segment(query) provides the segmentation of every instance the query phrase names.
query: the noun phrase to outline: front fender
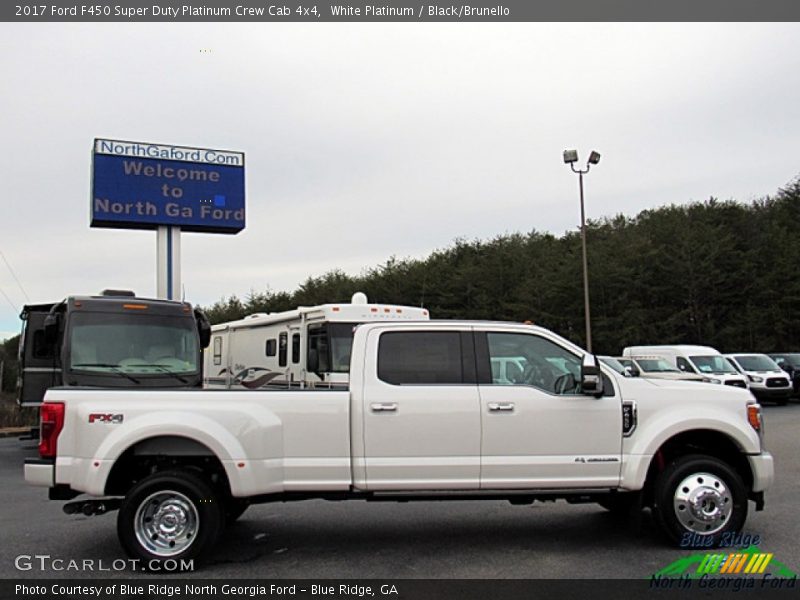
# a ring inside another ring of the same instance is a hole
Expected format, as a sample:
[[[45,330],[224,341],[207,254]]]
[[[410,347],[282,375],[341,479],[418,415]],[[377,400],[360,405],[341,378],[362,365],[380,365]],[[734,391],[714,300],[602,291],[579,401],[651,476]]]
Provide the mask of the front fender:
[[[621,487],[632,490],[642,489],[645,484],[647,473],[654,455],[668,440],[681,433],[696,430],[710,430],[725,435],[743,454],[758,454],[761,450],[760,440],[757,432],[751,428],[746,419],[746,409],[743,404],[741,417],[728,409],[716,412],[713,406],[697,406],[689,419],[686,415],[686,404],[672,408],[664,407],[649,416],[646,409],[643,414],[640,408],[639,424],[634,434],[623,441],[623,460],[621,478]]]

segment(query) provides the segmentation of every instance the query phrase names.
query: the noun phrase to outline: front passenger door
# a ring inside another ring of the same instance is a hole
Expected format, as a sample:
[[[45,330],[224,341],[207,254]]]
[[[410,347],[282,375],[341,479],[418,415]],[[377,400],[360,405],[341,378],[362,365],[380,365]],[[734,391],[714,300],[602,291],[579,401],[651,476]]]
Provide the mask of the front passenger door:
[[[619,483],[621,461],[622,425],[621,399],[607,378],[608,388],[600,398],[581,393],[579,384],[582,357],[538,332],[477,331],[475,337],[481,412],[482,437],[481,458],[481,489],[525,489],[613,487]],[[514,380],[492,377],[491,364],[510,363],[520,367]]]

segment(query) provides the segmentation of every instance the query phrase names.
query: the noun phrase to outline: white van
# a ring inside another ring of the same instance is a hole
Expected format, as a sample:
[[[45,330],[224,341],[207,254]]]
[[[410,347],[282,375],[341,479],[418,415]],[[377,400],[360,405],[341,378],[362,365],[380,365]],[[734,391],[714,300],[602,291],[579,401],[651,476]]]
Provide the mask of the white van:
[[[782,405],[787,403],[792,394],[792,383],[788,374],[771,358],[765,354],[751,353],[735,353],[724,355],[737,370],[747,378],[750,390],[759,401],[772,401]]]
[[[623,351],[623,356],[658,356],[664,358],[682,372],[698,374],[704,376],[707,382],[748,388],[747,379],[735,369],[720,352],[711,347],[692,345],[655,345],[653,346],[638,346],[626,347]]]

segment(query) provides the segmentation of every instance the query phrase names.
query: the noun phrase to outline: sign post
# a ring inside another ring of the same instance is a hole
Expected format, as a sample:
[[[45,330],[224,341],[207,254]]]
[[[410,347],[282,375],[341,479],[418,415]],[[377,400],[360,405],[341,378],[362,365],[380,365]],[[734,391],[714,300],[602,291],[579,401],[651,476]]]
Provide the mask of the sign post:
[[[157,233],[157,295],[162,298],[179,299],[181,294],[180,259],[180,231],[236,234],[245,227],[244,153],[191,147],[101,139],[94,139],[93,164],[91,227],[134,229],[155,229]]]
[[[157,297],[175,300],[180,298],[181,283],[180,264],[180,251],[181,231],[180,227],[164,226],[158,226],[157,231]]]

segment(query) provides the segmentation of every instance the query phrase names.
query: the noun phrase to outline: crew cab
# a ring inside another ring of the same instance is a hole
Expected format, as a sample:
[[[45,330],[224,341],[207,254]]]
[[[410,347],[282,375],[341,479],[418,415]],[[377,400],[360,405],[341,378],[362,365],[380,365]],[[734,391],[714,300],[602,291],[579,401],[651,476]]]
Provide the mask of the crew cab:
[[[650,506],[666,535],[676,543],[687,538],[707,546],[744,526],[750,500],[761,511],[765,492],[773,480],[773,458],[763,447],[761,409],[747,389],[621,376],[589,353],[552,332],[536,326],[501,322],[432,321],[371,323],[357,326],[353,339],[349,390],[112,390],[57,388],[48,391],[41,413],[40,458],[25,461],[26,482],[50,488],[50,499],[71,500],[81,493],[91,497],[65,504],[65,511],[92,514],[119,507],[117,526],[121,545],[130,556],[145,560],[186,559],[208,555],[225,525],[236,519],[250,503],[318,498],[346,500],[506,499],[516,505],[561,498],[571,502],[596,502],[613,511],[628,512]],[[499,376],[493,365],[512,359],[523,371],[512,379]]]

